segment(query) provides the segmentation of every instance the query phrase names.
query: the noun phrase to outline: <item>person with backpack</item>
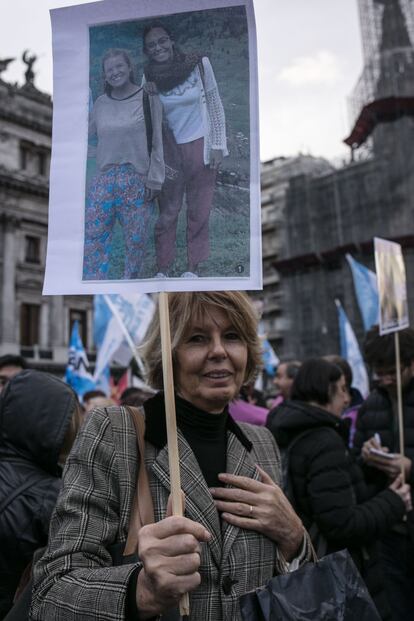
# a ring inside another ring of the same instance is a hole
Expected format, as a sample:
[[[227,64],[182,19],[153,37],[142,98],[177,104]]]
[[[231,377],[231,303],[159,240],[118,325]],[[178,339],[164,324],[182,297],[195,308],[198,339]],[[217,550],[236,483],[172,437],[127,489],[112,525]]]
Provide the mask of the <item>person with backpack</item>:
[[[34,370],[23,370],[9,380],[0,397],[0,619],[4,618],[13,605],[13,600],[22,575],[37,549],[45,546],[48,538],[49,523],[61,485],[61,468],[73,443],[81,420],[79,404],[76,395],[69,386],[54,376]]]
[[[149,231],[150,220],[153,212],[153,200],[160,191],[164,181],[165,171],[162,140],[162,107],[158,96],[154,93],[149,94],[144,86],[138,86],[134,80],[131,59],[126,51],[115,48],[107,51],[102,58],[102,69],[105,92],[95,101],[91,112],[89,125],[90,145],[88,156],[96,155],[97,174],[93,178],[87,191],[85,219],[85,232],[83,274],[83,280],[109,280],[111,246],[115,222],[119,220],[123,232],[125,252],[123,279],[134,279],[142,277],[147,245],[150,238]],[[93,138],[98,142],[95,146],[91,144]]]
[[[320,555],[322,547],[327,553],[347,548],[354,560],[383,619],[391,619],[378,560],[377,541],[412,508],[410,487],[397,478],[388,488],[381,491],[369,487],[365,481],[363,471],[348,451],[347,444],[349,427],[340,415],[350,402],[344,375],[339,367],[320,357],[303,362],[293,384],[291,398],[273,410],[268,417],[267,426],[272,431],[281,450],[285,485],[287,495],[306,527],[310,532]]]
[[[209,219],[213,201],[217,171],[224,157],[228,154],[226,138],[225,115],[213,69],[208,58],[196,53],[185,53],[179,50],[169,29],[160,21],[148,24],[143,33],[143,45],[148,61],[144,68],[144,80],[155,86],[161,100],[166,121],[176,143],[174,150],[164,144],[166,155],[166,181],[159,196],[159,217],[155,227],[155,238],[158,278],[168,277],[175,258],[178,217],[186,194],[187,216],[187,270],[181,277],[199,277],[199,264],[208,259],[210,254]],[[169,161],[167,154],[171,154],[173,161]]]

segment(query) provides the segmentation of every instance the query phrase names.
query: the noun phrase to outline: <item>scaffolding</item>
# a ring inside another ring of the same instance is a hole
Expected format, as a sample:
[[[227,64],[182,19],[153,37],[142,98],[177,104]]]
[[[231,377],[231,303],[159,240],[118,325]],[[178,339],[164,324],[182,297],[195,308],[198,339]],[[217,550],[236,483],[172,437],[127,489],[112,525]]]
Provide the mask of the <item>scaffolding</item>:
[[[349,113],[352,130],[345,142],[354,148],[359,147],[366,142],[376,124],[406,115],[412,116],[414,112],[414,6],[413,0],[359,0],[359,9],[363,44],[364,66],[362,73],[352,94],[348,101]]]
[[[355,296],[351,272],[345,258],[348,253],[368,267],[374,269],[373,237],[378,236],[402,244],[407,272],[409,305],[414,307],[414,233],[412,223],[414,187],[414,105],[413,20],[414,0],[360,0],[361,22],[364,41],[364,71],[354,93],[355,110],[353,132],[360,132],[351,146],[358,144],[354,160],[348,165],[329,173],[312,177],[305,173],[291,177],[285,192],[284,216],[280,254],[274,257],[273,265],[280,277],[278,284],[281,297],[281,315],[286,323],[277,355],[300,359],[337,352],[339,347],[338,321],[334,298],[341,300],[358,338],[362,341],[364,330]],[[360,157],[361,152],[371,147],[371,153],[365,158]]]

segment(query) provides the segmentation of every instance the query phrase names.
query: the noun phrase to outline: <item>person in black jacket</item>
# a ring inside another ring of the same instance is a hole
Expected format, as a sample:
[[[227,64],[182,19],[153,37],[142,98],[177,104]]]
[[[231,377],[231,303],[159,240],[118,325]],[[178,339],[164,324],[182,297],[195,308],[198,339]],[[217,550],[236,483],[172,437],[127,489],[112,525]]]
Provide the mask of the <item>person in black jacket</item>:
[[[46,545],[50,518],[60,487],[61,464],[64,462],[75,437],[80,418],[77,397],[70,387],[54,376],[33,370],[24,370],[10,379],[0,397],[0,619],[3,619],[12,606],[14,596],[23,572],[32,559],[35,550]]]
[[[339,367],[323,359],[311,359],[303,363],[294,381],[291,399],[270,412],[267,423],[283,452],[298,435],[303,434],[289,450],[289,472],[295,503],[295,508],[307,528],[314,524],[327,543],[327,552],[348,548],[367,585],[383,619],[390,618],[376,556],[376,540],[401,519],[411,507],[410,488],[397,479],[389,488],[377,493],[366,485],[362,471],[347,450],[348,425],[340,417],[349,400],[344,375]]]
[[[373,372],[377,385],[361,407],[358,415],[354,446],[364,463],[366,475],[370,481],[383,489],[397,478],[403,467],[406,480],[414,491],[414,330],[406,329],[399,332],[400,357],[404,430],[404,452],[400,446],[397,407],[395,343],[395,334],[380,336],[377,325],[367,333],[364,348],[365,360]],[[400,522],[381,540],[381,561],[387,577],[387,590],[395,621],[406,621],[414,619],[414,517],[411,512],[406,522]],[[394,454],[392,459],[372,453],[371,448]]]

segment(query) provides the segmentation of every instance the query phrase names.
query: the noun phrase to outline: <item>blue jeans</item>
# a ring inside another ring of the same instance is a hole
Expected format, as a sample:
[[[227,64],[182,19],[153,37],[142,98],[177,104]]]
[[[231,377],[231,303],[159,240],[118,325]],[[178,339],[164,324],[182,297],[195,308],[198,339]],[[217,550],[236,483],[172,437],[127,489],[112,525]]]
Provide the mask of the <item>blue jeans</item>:
[[[380,550],[381,556],[381,563],[384,576],[386,592],[394,621],[412,621],[414,618],[414,544],[409,537],[410,536],[391,531],[381,542]]]

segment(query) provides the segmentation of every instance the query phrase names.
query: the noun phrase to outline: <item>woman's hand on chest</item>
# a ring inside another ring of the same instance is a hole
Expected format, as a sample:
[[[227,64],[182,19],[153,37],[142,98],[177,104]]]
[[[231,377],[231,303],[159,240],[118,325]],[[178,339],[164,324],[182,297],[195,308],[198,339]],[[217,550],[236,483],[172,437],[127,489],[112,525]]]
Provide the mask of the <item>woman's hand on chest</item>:
[[[246,477],[225,473],[219,475],[220,480],[227,485],[231,485],[233,487],[214,488],[210,490],[223,520],[239,528],[257,531],[278,543],[282,553],[288,561],[293,558],[303,540],[304,528],[299,518],[281,489],[264,470],[256,466],[260,476],[260,481]]]

